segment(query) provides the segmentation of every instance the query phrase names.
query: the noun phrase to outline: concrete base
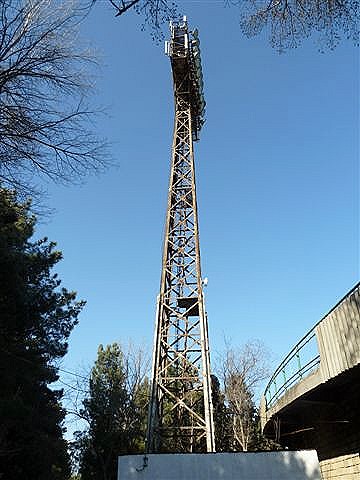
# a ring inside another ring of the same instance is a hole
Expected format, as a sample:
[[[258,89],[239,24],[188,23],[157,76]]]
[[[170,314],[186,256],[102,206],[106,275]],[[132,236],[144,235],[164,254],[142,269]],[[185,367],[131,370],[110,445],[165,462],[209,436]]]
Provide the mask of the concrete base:
[[[239,453],[199,454],[150,454],[146,457],[139,455],[130,455],[119,457],[118,472],[118,480],[238,480],[321,480],[317,455],[315,450],[295,451]]]

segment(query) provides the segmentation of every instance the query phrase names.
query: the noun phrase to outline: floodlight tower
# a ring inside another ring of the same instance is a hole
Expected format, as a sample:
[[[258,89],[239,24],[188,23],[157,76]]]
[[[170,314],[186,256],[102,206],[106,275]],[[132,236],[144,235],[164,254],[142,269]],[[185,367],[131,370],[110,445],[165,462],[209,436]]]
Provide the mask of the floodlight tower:
[[[152,369],[151,395],[149,410],[147,440],[147,451],[151,453],[168,451],[177,452],[215,452],[211,389],[210,366],[207,319],[205,308],[200,263],[199,237],[193,147],[193,141],[198,139],[200,130],[204,122],[205,106],[198,34],[197,30],[189,31],[185,16],[182,21],[170,23],[171,40],[165,44],[165,50],[171,61],[173,80],[175,108],[175,118],[170,179],[166,220],[160,293],[157,300],[157,306]]]

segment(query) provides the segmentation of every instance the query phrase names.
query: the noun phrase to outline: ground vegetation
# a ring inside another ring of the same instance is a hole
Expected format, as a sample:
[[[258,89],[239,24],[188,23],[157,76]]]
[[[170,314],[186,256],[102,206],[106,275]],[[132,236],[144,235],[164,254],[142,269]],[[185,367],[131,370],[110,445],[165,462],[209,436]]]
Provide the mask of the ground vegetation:
[[[148,365],[147,356],[142,349],[132,348],[130,352],[116,343],[105,347],[100,344],[97,359],[89,377],[87,392],[83,398],[82,403],[69,410],[87,423],[86,429],[75,434],[75,439],[71,447],[75,470],[83,480],[93,479],[100,480],[115,480],[117,473],[117,456],[123,454],[144,454],[149,396]],[[240,349],[228,348],[218,364],[219,376],[211,375],[216,448],[217,452],[229,452],[271,450],[278,449],[277,445],[265,439],[261,433],[259,411],[256,402],[259,387],[268,374],[265,346],[258,342],[250,342]],[[162,452],[188,452],[188,445],[182,444],[179,437],[175,445],[166,439],[160,447]],[[171,406],[164,405],[163,425],[174,425],[177,420],[173,418]],[[194,407],[203,415],[202,396],[198,390],[194,390]],[[198,444],[196,449],[206,452],[205,446]],[[80,391],[85,391],[87,387],[83,385]]]

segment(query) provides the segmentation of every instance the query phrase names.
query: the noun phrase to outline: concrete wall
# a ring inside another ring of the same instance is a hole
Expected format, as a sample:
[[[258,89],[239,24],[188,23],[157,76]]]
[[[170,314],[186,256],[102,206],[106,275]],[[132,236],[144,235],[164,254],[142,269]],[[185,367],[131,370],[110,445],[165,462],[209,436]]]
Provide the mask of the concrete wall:
[[[323,382],[359,364],[360,363],[360,287],[360,285],[322,320],[316,328],[316,334],[320,355],[320,370]]]
[[[341,456],[327,460],[321,461],[320,464],[321,474],[322,480],[356,480],[360,478],[360,459],[359,454],[350,454]]]
[[[118,480],[238,480],[321,480],[318,460],[316,452],[312,450],[272,452],[239,453],[197,454],[151,454],[146,457],[139,455],[131,455],[119,457]]]

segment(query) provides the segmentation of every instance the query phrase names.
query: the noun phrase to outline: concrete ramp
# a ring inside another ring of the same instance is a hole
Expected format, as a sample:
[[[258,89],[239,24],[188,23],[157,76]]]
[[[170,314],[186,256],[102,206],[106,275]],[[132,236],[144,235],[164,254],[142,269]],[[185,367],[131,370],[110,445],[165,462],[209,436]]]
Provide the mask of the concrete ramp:
[[[118,480],[321,480],[318,459],[315,450],[296,451],[233,453],[201,454],[150,454],[145,457],[141,455],[129,455],[119,457]]]

